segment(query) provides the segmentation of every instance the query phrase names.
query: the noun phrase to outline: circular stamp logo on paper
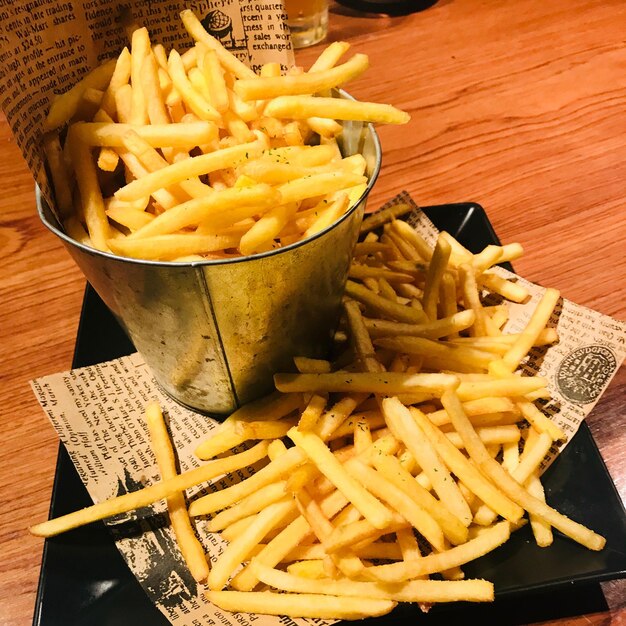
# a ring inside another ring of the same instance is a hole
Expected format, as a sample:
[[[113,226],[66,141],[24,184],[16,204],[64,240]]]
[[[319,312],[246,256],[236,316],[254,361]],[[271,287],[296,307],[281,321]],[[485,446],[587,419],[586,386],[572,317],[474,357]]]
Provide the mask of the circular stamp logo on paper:
[[[559,366],[556,376],[556,380],[560,393],[567,399],[578,404],[587,404],[597,400],[616,367],[616,359],[612,350],[602,345],[589,345],[574,350],[565,357]]]

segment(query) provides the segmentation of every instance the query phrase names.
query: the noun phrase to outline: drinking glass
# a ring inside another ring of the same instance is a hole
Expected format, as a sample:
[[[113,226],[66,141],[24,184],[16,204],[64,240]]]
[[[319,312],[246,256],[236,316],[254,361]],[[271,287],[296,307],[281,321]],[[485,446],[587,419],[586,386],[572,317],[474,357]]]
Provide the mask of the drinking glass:
[[[285,0],[285,8],[288,16],[287,23],[291,32],[292,41],[294,48],[301,48],[313,45],[320,42],[326,37],[328,28],[328,0]]]

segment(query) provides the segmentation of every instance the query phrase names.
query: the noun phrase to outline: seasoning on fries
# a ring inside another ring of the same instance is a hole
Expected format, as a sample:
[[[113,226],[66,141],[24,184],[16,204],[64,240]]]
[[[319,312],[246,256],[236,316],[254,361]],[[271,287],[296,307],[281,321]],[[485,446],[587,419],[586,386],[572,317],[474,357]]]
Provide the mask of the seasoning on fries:
[[[540,464],[554,442],[563,439],[562,431],[534,404],[534,397],[546,395],[547,380],[539,376],[519,376],[519,368],[533,346],[545,346],[559,340],[549,321],[560,294],[547,289],[523,332],[509,336],[501,331],[507,318],[501,306],[484,307],[482,293],[493,264],[520,253],[519,246],[493,246],[474,256],[443,232],[434,249],[395,219],[400,209],[369,217],[364,223],[362,242],[357,247],[344,303],[345,317],[333,359],[294,358],[298,373],[278,373],[275,377],[277,392],[238,410],[207,441],[199,442],[196,454],[208,464],[190,473],[172,476],[170,460],[163,466],[162,482],[139,491],[33,527],[33,534],[50,536],[131,508],[167,498],[173,524],[184,528],[175,532],[183,553],[193,550],[191,520],[209,515],[208,528],[229,542],[206,576],[208,599],[224,610],[331,619],[357,619],[389,613],[398,602],[416,602],[424,609],[434,602],[492,602],[495,590],[491,581],[464,579],[463,566],[501,546],[528,521],[538,546],[550,546],[554,529],[591,550],[602,550],[606,539],[547,505],[540,479]],[[266,459],[264,467],[240,482],[197,498],[185,510],[184,490],[240,466],[244,454]],[[157,425],[156,446],[168,451],[158,407],[149,406],[148,419]],[[235,446],[255,444],[248,452],[233,454]],[[497,293],[507,292],[509,281],[497,282]]]
[[[330,45],[307,71],[281,73],[278,64],[268,63],[257,76],[206,31],[193,13],[185,9],[180,17],[196,45],[183,54],[152,44],[146,27],[132,31],[129,47],[86,76],[81,82],[55,100],[45,122],[45,153],[59,211],[66,232],[87,246],[122,256],[142,259],[181,262],[249,255],[279,248],[306,239],[338,220],[364,193],[367,183],[365,159],[359,154],[343,158],[338,145],[343,128],[336,120],[405,124],[410,115],[389,105],[329,97],[330,91],[361,75],[369,66],[368,56],[357,53],[341,64],[340,59],[350,46],[340,41]],[[69,125],[63,147],[58,139]]]

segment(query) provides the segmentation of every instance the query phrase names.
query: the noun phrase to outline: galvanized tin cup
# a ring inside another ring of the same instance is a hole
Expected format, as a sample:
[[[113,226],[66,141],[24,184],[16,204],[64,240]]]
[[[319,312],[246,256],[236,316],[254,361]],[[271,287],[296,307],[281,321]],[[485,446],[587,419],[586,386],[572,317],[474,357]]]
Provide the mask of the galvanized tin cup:
[[[146,261],[121,257],[95,250],[79,243],[67,236],[38,190],[37,203],[41,220],[63,243],[88,280],[119,321],[165,392],[187,407],[214,415],[228,414],[240,406],[272,390],[274,372],[293,370],[293,356],[327,357],[340,312],[341,298],[368,195],[377,178],[381,161],[380,143],[372,126],[353,122],[345,122],[341,148],[345,156],[361,153],[366,160],[369,184],[358,202],[334,224],[307,240],[279,249],[242,258],[184,263]]]

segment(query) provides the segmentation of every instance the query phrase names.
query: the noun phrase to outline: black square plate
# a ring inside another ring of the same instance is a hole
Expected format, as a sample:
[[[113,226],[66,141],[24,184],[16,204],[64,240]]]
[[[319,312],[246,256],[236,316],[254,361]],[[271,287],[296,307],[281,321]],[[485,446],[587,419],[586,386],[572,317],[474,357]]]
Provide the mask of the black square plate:
[[[459,619],[477,618],[487,624],[522,624],[570,615],[600,611],[606,607],[598,582],[626,576],[626,512],[587,426],[583,424],[573,440],[544,475],[547,502],[606,537],[608,546],[601,552],[591,552],[557,533],[550,548],[538,549],[527,526],[516,532],[506,544],[494,552],[463,568],[468,577],[481,577],[495,582],[496,601],[488,605],[451,604],[439,606],[424,615],[413,605],[401,605],[390,616],[364,621],[378,626],[402,623],[410,619],[426,625],[455,623]],[[33,623],[37,626],[134,626],[138,625],[166,626],[169,622],[152,604],[124,562],[104,524],[98,523],[47,540],[44,547],[40,581]],[[85,295],[73,363],[73,367],[82,367],[130,354],[134,348],[101,300],[88,285]],[[469,249],[477,253],[487,245],[500,243],[483,209],[477,204],[463,203],[424,208],[439,230],[447,230]],[[90,499],[62,445],[59,452],[50,510],[52,518],[92,504]]]

